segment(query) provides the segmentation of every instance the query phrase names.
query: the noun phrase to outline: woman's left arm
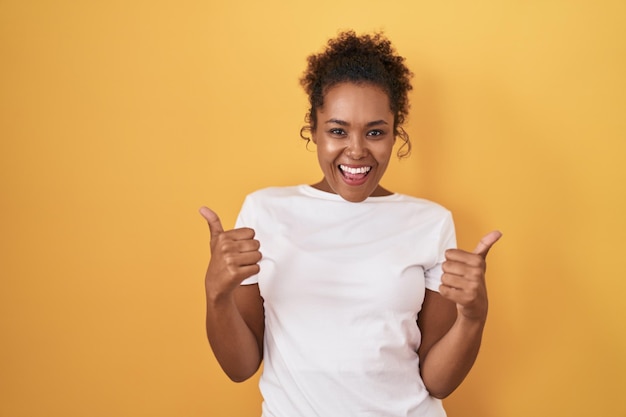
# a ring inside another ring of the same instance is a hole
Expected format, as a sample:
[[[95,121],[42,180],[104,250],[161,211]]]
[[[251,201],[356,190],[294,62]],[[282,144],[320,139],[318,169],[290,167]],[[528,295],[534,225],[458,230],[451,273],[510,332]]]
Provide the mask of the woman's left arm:
[[[418,318],[418,325],[422,334],[422,342],[418,351],[420,359],[420,373],[427,389],[432,396],[438,398],[445,398],[457,388],[469,372],[477,356],[487,315],[488,303],[485,279],[486,264],[485,259],[490,248],[501,236],[501,232],[492,232],[482,238],[478,246],[472,253],[457,249],[446,250],[446,260],[443,264],[442,282],[439,293],[427,290],[423,306]]]

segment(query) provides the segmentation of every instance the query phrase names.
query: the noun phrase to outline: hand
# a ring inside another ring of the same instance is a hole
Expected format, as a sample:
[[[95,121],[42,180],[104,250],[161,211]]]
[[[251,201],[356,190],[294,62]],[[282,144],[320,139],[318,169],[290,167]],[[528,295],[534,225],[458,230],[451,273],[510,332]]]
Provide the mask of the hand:
[[[211,259],[206,274],[205,282],[207,294],[215,297],[232,293],[241,283],[245,279],[259,272],[260,268],[258,264],[262,256],[259,250],[260,245],[259,241],[254,239],[255,233],[252,228],[242,228],[225,231],[217,214],[207,207],[202,207],[199,212],[206,220],[209,226],[211,237],[210,245],[211,253]]]
[[[485,280],[486,262],[486,256],[490,249],[502,235],[499,231],[493,231],[483,237],[472,253],[457,249],[450,249],[445,252],[446,260],[442,266],[444,272],[442,276],[442,284],[440,288],[440,295],[456,303],[459,314],[466,318],[483,322],[486,320],[488,305],[487,293]]]

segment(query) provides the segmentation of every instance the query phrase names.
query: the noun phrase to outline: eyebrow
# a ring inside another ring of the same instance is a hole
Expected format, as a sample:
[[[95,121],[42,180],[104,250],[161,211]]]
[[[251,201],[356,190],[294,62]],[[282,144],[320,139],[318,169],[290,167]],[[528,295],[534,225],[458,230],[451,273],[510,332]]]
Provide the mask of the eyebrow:
[[[347,122],[343,120],[332,118],[324,122],[327,124],[337,124],[343,126],[347,126],[351,125]],[[366,123],[366,127],[370,127],[383,124],[383,125],[387,125],[388,123],[384,120],[380,119],[382,120],[377,120]]]

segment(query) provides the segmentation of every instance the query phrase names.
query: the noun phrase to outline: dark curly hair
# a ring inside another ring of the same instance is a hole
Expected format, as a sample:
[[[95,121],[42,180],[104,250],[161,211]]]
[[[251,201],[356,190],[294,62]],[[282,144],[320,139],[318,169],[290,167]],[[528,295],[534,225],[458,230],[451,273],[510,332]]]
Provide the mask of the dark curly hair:
[[[353,30],[340,33],[337,37],[329,40],[324,51],[318,54],[312,54],[307,58],[308,66],[300,81],[309,98],[310,108],[305,118],[308,125],[301,129],[300,136],[308,142],[312,139],[304,134],[313,131],[317,128],[317,110],[323,106],[324,94],[333,86],[345,82],[373,84],[383,89],[388,94],[391,110],[394,115],[394,134],[405,142],[398,151],[398,157],[408,156],[412,147],[408,135],[402,127],[408,114],[409,106],[408,93],[412,88],[409,80],[413,75],[404,63],[405,59],[397,54],[391,43],[382,33],[366,34],[357,36]]]

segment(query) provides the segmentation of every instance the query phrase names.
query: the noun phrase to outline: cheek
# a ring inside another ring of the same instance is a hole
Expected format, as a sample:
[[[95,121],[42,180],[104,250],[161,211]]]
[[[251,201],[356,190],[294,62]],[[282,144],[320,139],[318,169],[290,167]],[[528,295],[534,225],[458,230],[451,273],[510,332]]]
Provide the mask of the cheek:
[[[390,160],[391,156],[393,152],[393,147],[394,141],[389,143],[381,143],[379,147],[377,147],[375,153],[377,161],[381,164],[388,164]]]
[[[343,146],[342,148],[341,142],[337,141],[329,140],[322,138],[316,143],[319,156],[329,157],[333,158],[337,156],[337,154],[343,151]]]
[[[320,165],[324,168],[328,166],[333,164],[336,158],[336,154],[326,142],[322,140],[316,144],[317,156],[318,161]]]

